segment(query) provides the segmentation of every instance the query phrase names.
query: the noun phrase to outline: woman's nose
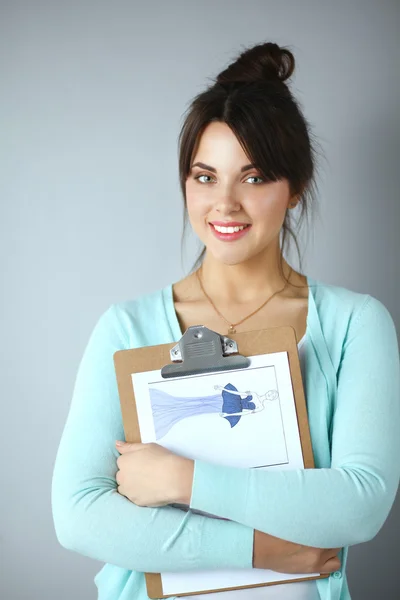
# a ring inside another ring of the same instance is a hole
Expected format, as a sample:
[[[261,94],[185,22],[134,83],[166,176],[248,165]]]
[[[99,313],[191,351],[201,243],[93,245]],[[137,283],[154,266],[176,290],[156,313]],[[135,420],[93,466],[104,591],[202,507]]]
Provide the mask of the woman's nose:
[[[216,211],[223,215],[227,215],[233,212],[239,211],[241,207],[240,203],[237,198],[233,195],[226,195],[219,198],[216,202],[215,207]]]

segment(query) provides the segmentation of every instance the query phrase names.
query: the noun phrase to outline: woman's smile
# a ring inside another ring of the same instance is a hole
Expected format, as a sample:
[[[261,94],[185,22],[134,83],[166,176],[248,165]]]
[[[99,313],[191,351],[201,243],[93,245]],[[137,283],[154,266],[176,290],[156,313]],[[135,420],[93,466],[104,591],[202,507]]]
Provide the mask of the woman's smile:
[[[223,222],[215,221],[209,223],[211,230],[217,239],[224,241],[234,241],[239,239],[245,236],[251,228],[251,224],[242,223],[236,222]]]

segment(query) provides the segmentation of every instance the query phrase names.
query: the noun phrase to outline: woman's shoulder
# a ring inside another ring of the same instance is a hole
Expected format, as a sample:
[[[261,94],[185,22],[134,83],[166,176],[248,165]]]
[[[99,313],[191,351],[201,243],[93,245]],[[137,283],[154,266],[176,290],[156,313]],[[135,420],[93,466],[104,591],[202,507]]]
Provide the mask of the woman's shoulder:
[[[128,336],[130,347],[141,345],[154,345],[173,341],[174,335],[171,329],[171,318],[170,309],[172,289],[171,284],[167,286],[148,291],[128,299],[119,301],[113,304],[109,309],[112,313],[118,322],[118,326],[124,330],[126,336]]]
[[[319,315],[322,320],[326,320],[333,319],[337,323],[341,321],[358,321],[365,311],[368,313],[373,313],[383,319],[387,319],[392,320],[388,307],[380,300],[370,293],[358,291],[345,286],[329,283],[319,279],[315,279],[308,277],[309,281],[310,291],[312,293]]]
[[[165,299],[169,292],[171,286],[167,284],[167,286],[144,292],[127,299],[116,302],[114,305],[115,310],[125,313],[129,313],[133,316],[138,316],[149,311],[156,314],[160,312],[160,310],[164,308],[165,303]]]

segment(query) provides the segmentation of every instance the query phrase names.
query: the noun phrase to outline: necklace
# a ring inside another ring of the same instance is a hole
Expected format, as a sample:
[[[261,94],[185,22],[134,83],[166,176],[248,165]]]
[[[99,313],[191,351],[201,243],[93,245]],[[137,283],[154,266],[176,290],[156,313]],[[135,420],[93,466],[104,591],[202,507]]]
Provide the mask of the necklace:
[[[238,322],[236,323],[232,323],[225,318],[217,308],[212,300],[205,290],[202,283],[200,276],[200,270],[202,267],[196,271],[196,275],[203,293],[219,316],[229,325],[228,333],[232,334],[236,333],[236,327],[255,314],[259,311],[277,294],[284,290],[287,286],[289,282],[286,282],[285,286],[273,294],[259,307],[254,311]],[[290,272],[292,272],[292,267]]]

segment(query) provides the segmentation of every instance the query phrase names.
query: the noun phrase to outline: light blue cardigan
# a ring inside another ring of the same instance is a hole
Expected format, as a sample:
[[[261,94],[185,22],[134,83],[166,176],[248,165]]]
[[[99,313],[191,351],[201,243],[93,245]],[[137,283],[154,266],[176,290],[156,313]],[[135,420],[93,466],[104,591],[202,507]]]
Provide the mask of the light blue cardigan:
[[[253,528],[293,542],[322,548],[343,547],[341,569],[317,583],[322,600],[346,600],[350,598],[345,574],[348,546],[371,540],[383,525],[393,504],[400,479],[400,367],[398,343],[394,322],[387,308],[377,298],[308,278],[309,292],[305,391],[316,469],[273,471],[227,467],[196,460],[190,506],[231,520],[219,520],[169,506],[157,508],[139,507],[117,493],[115,439],[125,439],[113,362],[113,353],[120,349],[176,342],[182,335],[174,308],[171,286],[133,300],[112,305],[101,315],[90,337],[78,370],[72,401],[55,462],[52,485],[52,503],[55,528],[59,542],[66,548],[106,563],[95,578],[100,600],[147,600],[144,572],[158,572],[252,567]]]

